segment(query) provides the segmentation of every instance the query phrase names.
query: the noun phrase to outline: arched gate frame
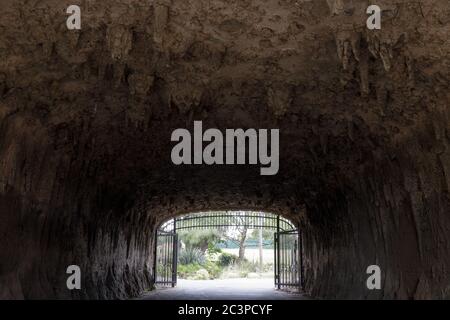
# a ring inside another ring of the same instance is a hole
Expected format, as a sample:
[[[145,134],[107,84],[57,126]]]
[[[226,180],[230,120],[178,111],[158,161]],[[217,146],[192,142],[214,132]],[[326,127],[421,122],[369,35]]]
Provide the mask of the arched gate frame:
[[[175,218],[167,221],[158,228],[155,241],[156,240],[154,265],[155,275],[155,284],[165,286],[176,286],[177,280],[178,240],[177,231],[191,229],[205,229],[225,227],[232,227],[238,225],[244,225],[251,229],[268,228],[274,230],[274,285],[279,289],[292,288],[300,290],[303,286],[304,281],[302,251],[302,238],[298,228],[293,225],[290,221],[278,215],[267,213],[245,212],[238,211],[236,212],[209,212],[190,214]]]

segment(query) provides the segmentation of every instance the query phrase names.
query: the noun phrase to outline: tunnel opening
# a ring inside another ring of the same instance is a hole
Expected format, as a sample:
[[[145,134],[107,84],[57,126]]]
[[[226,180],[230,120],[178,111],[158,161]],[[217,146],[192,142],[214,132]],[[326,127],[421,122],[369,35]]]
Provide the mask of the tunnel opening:
[[[203,298],[214,299],[251,299],[257,298],[272,299],[277,297],[273,289],[296,293],[302,292],[303,274],[301,233],[297,225],[281,215],[256,211],[234,210],[236,211],[210,211],[191,213],[168,219],[158,226],[155,238],[154,263],[156,291],[169,287],[176,288],[180,290],[157,292],[146,296],[146,299],[199,299]],[[285,295],[284,298],[298,298],[298,296]]]

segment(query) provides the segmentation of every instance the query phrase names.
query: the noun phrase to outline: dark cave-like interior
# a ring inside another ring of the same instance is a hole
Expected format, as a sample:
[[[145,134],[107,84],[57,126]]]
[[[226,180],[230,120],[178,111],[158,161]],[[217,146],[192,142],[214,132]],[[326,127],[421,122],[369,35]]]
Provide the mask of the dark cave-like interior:
[[[0,246],[0,299],[125,299],[137,296],[154,285],[153,251],[156,227],[165,219],[184,213],[206,210],[260,210],[280,214],[299,224],[304,238],[305,293],[315,298],[380,299],[450,299],[450,189],[449,28],[450,7],[447,0],[377,1],[383,10],[382,30],[367,30],[366,25],[368,1],[178,0],[128,0],[82,1],[82,30],[66,30],[68,0],[17,1],[1,0],[0,27]],[[171,133],[178,128],[192,129],[195,120],[202,121],[204,128],[278,128],[280,133],[280,169],[275,176],[260,176],[258,166],[245,165],[217,166],[175,166],[171,161]],[[366,290],[366,267],[377,263],[383,272],[382,290]],[[74,264],[81,266],[83,290],[66,290],[66,266]]]

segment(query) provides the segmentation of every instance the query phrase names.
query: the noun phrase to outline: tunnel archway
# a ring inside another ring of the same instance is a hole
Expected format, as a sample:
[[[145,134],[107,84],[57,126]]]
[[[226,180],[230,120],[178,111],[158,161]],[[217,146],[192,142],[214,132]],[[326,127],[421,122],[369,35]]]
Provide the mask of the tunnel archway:
[[[166,221],[159,226],[156,233],[154,258],[155,284],[175,287],[177,283],[177,273],[179,244],[178,231],[183,230],[196,230],[232,228],[244,228],[244,234],[240,242],[240,250],[245,248],[248,229],[264,229],[273,231],[273,274],[274,286],[279,289],[294,289],[298,292],[302,291],[303,275],[301,232],[295,224],[279,215],[269,213],[238,210],[240,211],[212,211],[179,215]],[[262,246],[260,256],[262,267]],[[243,259],[244,255],[240,253],[239,258]]]

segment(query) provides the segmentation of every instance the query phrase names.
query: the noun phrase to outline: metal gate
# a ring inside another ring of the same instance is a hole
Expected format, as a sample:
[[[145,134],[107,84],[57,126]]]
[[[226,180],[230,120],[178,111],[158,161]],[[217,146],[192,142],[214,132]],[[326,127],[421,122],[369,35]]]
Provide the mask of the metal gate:
[[[175,287],[177,280],[177,261],[178,237],[175,232],[167,232],[157,231],[156,244],[155,275],[155,283],[161,285],[166,286],[170,286]]]
[[[291,288],[301,289],[302,274],[301,251],[301,239],[297,230],[291,230],[293,231],[277,232],[275,234],[274,249],[274,259],[275,285],[278,289]]]
[[[274,229],[274,272],[275,286],[279,289],[283,289],[294,288],[299,290],[303,287],[302,246],[301,237],[297,228],[288,220],[278,215],[262,213],[251,213],[241,212],[237,213],[221,212],[212,212],[208,213],[201,213],[191,214],[169,220],[162,224],[158,229],[156,240],[154,267],[155,273],[155,283],[161,285],[175,287],[177,282],[178,242],[177,230],[182,229],[186,230],[215,228],[226,227],[241,225],[256,229],[261,228]]]

